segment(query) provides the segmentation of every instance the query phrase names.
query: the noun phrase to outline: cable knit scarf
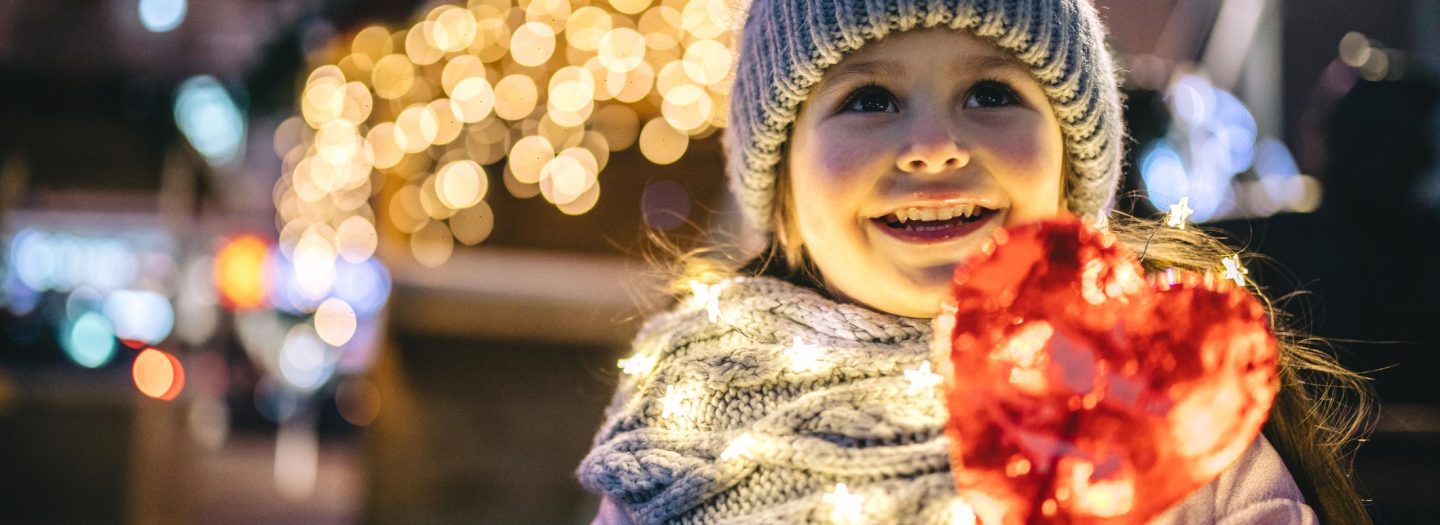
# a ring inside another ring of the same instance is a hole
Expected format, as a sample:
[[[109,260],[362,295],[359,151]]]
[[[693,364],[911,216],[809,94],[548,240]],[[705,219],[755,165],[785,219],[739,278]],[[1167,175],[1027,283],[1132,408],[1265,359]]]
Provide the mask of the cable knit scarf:
[[[639,523],[760,523],[829,522],[944,523],[957,503],[948,463],[948,440],[943,431],[945,409],[936,387],[926,381],[931,329],[927,321],[893,316],[829,300],[816,293],[775,279],[745,277],[705,289],[676,309],[649,319],[635,339],[633,356],[621,363],[626,369],[604,422],[577,473],[581,484],[623,506]]]

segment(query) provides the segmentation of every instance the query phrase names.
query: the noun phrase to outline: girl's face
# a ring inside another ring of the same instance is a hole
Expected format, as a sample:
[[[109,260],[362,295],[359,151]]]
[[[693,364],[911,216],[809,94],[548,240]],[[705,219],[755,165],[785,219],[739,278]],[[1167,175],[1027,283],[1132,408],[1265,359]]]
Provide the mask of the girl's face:
[[[955,264],[977,251],[994,229],[1053,217],[1062,212],[1063,145],[1059,125],[1042,90],[1025,68],[1004,52],[966,33],[941,29],[899,33],[870,44],[831,67],[801,109],[795,125],[785,167],[793,229],[821,273],[830,292],[874,309],[909,317],[929,317],[937,314]]]

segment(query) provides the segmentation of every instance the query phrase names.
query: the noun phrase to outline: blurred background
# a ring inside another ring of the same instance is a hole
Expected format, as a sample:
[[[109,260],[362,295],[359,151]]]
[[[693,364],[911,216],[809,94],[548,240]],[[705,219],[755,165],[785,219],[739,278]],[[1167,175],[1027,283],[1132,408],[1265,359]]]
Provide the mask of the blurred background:
[[[572,472],[589,445],[641,310],[664,306],[645,261],[647,234],[731,240],[740,220],[725,197],[718,129],[723,128],[736,12],[731,0],[354,0],[0,0],[0,473],[0,523],[556,523],[588,523],[598,502],[578,488]],[[1194,221],[1226,230],[1244,249],[1269,255],[1276,264],[1251,267],[1251,275],[1278,295],[1307,291],[1282,303],[1312,332],[1330,339],[1345,365],[1371,376],[1383,404],[1376,428],[1354,461],[1378,523],[1422,523],[1440,512],[1433,490],[1440,478],[1440,393],[1430,375],[1440,369],[1440,277],[1440,83],[1440,0],[1104,0],[1099,2],[1124,68],[1132,141],[1123,209],[1149,216],[1185,200]]]

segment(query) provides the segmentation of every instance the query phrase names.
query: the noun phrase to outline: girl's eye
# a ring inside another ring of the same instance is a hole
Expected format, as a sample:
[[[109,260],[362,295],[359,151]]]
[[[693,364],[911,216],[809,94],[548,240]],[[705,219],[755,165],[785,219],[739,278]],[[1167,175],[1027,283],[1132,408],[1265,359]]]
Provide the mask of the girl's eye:
[[[841,112],[898,112],[898,107],[893,96],[885,89],[875,86],[866,86],[854,92],[841,106]]]
[[[965,103],[966,108],[1000,107],[1019,103],[1019,97],[1008,85],[995,81],[985,81],[973,88]]]

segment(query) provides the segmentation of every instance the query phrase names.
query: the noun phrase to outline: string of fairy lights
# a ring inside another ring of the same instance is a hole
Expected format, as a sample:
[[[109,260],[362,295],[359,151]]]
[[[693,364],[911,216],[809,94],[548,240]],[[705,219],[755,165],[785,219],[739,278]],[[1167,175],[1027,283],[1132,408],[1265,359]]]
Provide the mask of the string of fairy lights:
[[[838,524],[864,523],[868,507],[884,506],[885,493],[854,492],[846,483],[838,482],[821,497],[829,509],[828,520]],[[694,428],[704,392],[698,384],[667,385],[659,400],[662,423],[678,428]],[[685,298],[683,307],[697,313],[703,310],[709,323],[725,323],[725,310],[721,302],[722,292],[738,283],[732,277],[712,284],[696,280],[688,282],[691,294]],[[796,336],[781,353],[786,360],[790,371],[805,374],[822,374],[834,365],[826,359],[825,348]],[[745,431],[732,439],[719,456],[720,463],[730,465],[757,460],[772,444],[763,437]],[[902,371],[911,395],[942,395],[943,376],[933,370],[930,362],[926,361],[916,367]],[[661,356],[655,355],[653,349],[641,348],[636,354],[616,361],[621,372],[637,381],[645,379],[655,370]],[[1226,279],[1241,287],[1248,286],[1245,269],[1238,254],[1232,254],[1221,259],[1216,267]],[[1186,229],[1191,212],[1188,207],[1188,198],[1182,198],[1177,204],[1171,205],[1161,228]],[[947,510],[948,522],[955,525],[973,525],[978,521],[973,509],[963,499],[956,499]],[[1162,281],[1173,285],[1177,281],[1174,271],[1169,270],[1159,277]],[[1037,352],[1048,336],[1027,345],[1029,352]],[[954,322],[952,317],[940,316],[940,322]],[[1205,281],[1210,283],[1215,274],[1207,271]],[[1016,468],[1028,471],[1028,464]]]

